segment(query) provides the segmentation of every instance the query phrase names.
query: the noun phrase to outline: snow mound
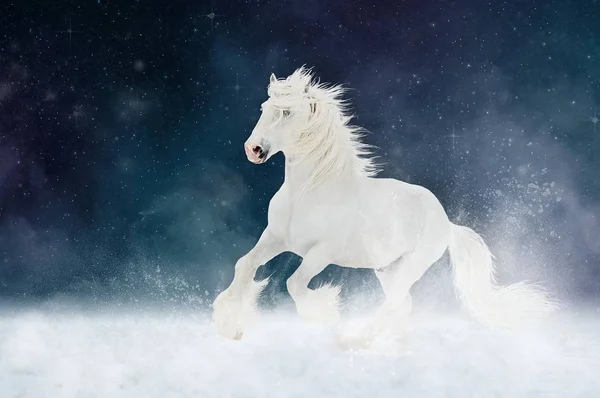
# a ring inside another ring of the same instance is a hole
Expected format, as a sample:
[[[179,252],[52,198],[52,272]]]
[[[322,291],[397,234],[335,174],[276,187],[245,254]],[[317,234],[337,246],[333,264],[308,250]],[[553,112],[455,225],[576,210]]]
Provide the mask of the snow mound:
[[[517,335],[492,331],[458,317],[423,314],[414,318],[411,334],[393,350],[382,346],[370,351],[343,351],[336,343],[336,330],[304,322],[294,314],[262,314],[241,341],[228,341],[217,336],[207,314],[171,314],[167,311],[129,312],[61,312],[23,310],[0,315],[0,396],[5,397],[299,397],[513,397],[600,397],[600,315],[562,315],[562,320],[540,331]]]

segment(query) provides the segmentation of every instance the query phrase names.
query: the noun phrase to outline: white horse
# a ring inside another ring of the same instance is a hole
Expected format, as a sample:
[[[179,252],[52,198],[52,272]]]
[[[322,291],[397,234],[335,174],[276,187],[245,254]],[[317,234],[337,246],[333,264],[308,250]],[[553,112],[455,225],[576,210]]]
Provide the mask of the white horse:
[[[249,317],[255,309],[257,297],[268,281],[254,282],[254,276],[258,267],[284,251],[290,251],[303,257],[301,265],[287,281],[287,287],[299,314],[306,319],[322,322],[335,322],[338,318],[338,287],[327,285],[313,290],[308,288],[309,281],[330,264],[347,267],[374,269],[385,294],[385,299],[364,333],[372,334],[392,331],[411,309],[410,288],[449,248],[454,272],[454,282],[460,297],[470,313],[485,324],[512,327],[553,310],[553,303],[539,287],[522,283],[501,287],[496,285],[493,257],[482,238],[471,229],[451,223],[438,199],[426,188],[393,179],[373,178],[378,170],[370,155],[369,147],[361,142],[361,129],[349,124],[351,116],[347,113],[343,87],[323,84],[314,80],[310,70],[302,67],[282,81],[271,74],[267,100],[261,106],[262,115],[244,146],[249,161],[260,165],[280,150],[285,156],[285,181],[270,201],[267,226],[254,248],[236,262],[233,282],[215,299],[213,318],[221,335],[240,340]]]

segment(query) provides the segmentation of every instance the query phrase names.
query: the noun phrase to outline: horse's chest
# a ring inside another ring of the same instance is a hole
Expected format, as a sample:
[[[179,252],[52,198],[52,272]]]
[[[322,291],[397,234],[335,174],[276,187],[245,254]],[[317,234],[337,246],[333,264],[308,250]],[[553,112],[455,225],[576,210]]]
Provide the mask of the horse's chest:
[[[271,205],[269,221],[269,225],[274,227],[285,241],[289,250],[302,256],[317,242],[331,242],[340,237],[342,231],[347,230],[344,225],[343,209],[333,204],[325,203],[314,200],[292,201],[274,200]]]
[[[291,209],[289,220],[287,227],[287,234],[288,242],[293,251],[300,255],[302,255],[317,242],[321,242],[327,239],[331,234],[331,217],[328,220],[326,206],[319,206],[307,208],[300,205]]]
[[[320,235],[324,229],[328,227],[327,214],[332,214],[332,209],[327,206],[305,206],[299,205],[291,208],[288,228],[292,237],[299,237],[314,234]]]

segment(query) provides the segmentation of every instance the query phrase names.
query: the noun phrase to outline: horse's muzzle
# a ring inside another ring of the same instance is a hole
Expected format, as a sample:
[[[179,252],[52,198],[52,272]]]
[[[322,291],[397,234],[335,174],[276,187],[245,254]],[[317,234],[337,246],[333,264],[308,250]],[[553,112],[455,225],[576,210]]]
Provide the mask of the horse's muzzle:
[[[267,159],[268,155],[268,149],[260,145],[251,145],[246,143],[244,146],[245,152],[249,161],[255,164],[260,164],[264,163]]]

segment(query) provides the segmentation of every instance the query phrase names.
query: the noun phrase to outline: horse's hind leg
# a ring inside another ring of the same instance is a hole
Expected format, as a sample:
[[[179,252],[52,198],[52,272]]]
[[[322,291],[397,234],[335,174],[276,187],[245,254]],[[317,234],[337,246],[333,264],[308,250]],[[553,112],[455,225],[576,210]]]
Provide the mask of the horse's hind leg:
[[[440,241],[428,246],[423,245],[419,246],[413,251],[406,254],[382,270],[376,271],[376,275],[381,283],[384,292],[386,296],[384,302],[377,312],[374,320],[376,325],[385,333],[394,333],[402,331],[402,327],[411,311],[412,307],[412,301],[410,295],[410,289],[442,255],[446,248],[445,242]]]
[[[402,327],[412,310],[412,299],[410,295],[410,289],[415,282],[422,277],[431,264],[426,262],[416,262],[411,259],[412,255],[408,254],[395,261],[387,267],[381,270],[376,270],[375,273],[381,285],[385,295],[384,301],[378,309],[372,320],[372,332],[379,333],[398,334],[402,329]]]
[[[418,252],[413,251],[405,254],[383,269],[374,271],[383,289],[385,296],[384,301],[367,323],[358,333],[346,334],[341,336],[342,346],[355,348],[362,347],[368,347],[374,339],[380,337],[400,338],[406,331],[406,320],[412,309],[412,300],[410,296],[410,289],[416,281],[420,279],[426,271],[442,254],[424,251]]]

